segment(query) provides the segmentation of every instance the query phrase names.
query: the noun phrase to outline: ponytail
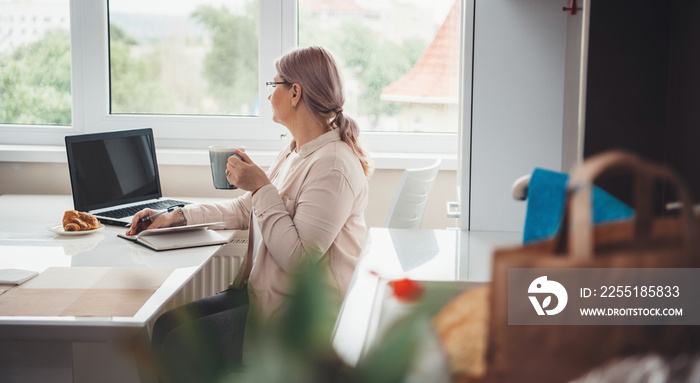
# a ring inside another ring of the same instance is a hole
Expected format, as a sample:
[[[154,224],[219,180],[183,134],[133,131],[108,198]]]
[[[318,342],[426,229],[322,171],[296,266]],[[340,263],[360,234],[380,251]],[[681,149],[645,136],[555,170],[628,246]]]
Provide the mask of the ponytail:
[[[363,169],[365,176],[369,177],[373,171],[373,167],[370,159],[359,138],[360,131],[355,121],[351,118],[344,115],[342,108],[337,108],[335,117],[331,123],[331,127],[339,129],[341,140],[348,144],[352,150],[359,159]]]

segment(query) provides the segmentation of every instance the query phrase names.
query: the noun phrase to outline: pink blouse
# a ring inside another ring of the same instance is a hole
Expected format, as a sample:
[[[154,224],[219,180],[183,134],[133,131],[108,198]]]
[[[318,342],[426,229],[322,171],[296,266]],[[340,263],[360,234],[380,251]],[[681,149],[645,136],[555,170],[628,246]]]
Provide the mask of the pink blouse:
[[[252,197],[250,192],[234,200],[208,204],[189,205],[182,209],[189,224],[223,221],[228,229],[247,229],[251,220],[251,212],[255,212],[262,238],[250,275],[248,288],[251,302],[269,316],[277,311],[287,295],[289,278],[299,265],[305,262],[320,262],[327,272],[327,280],[337,291],[339,300],[345,296],[366,236],[364,213],[368,199],[368,183],[359,160],[350,147],[340,139],[340,132],[336,129],[326,133],[302,146],[298,152],[300,156],[292,161],[288,175],[279,189],[271,184],[262,187]],[[272,179],[297,143],[293,142],[282,151],[268,171],[268,177]]]

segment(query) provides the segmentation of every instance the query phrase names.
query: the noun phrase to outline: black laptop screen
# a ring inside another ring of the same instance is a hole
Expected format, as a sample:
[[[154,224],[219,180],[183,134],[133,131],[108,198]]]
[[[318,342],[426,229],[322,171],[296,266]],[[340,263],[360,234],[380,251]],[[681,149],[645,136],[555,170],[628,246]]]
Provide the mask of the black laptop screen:
[[[66,137],[66,142],[75,209],[84,211],[160,197],[160,190],[153,138],[149,128],[130,131]]]

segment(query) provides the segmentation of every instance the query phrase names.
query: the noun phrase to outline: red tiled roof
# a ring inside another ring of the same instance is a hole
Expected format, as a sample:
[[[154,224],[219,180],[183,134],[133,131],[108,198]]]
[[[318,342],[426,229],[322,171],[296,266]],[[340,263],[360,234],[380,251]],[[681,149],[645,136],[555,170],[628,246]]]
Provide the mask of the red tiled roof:
[[[459,77],[460,33],[460,0],[456,0],[442,25],[431,43],[409,72],[383,89],[381,99],[388,101],[407,103],[420,103],[439,104],[458,103]]]

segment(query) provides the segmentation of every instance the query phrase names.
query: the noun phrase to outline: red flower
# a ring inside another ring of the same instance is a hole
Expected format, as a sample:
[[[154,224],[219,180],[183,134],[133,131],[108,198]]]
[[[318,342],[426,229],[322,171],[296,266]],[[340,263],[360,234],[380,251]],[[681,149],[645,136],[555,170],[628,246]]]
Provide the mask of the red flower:
[[[394,297],[400,301],[405,302],[415,302],[419,300],[424,292],[424,287],[416,281],[406,278],[398,280],[390,281],[389,284],[392,288]]]

